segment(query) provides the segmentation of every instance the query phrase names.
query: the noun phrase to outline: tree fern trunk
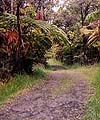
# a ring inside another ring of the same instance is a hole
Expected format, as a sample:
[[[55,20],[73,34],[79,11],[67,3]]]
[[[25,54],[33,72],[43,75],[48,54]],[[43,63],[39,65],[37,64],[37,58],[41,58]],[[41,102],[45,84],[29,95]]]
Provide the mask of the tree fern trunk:
[[[20,14],[20,2],[18,2],[17,5],[17,21],[18,35],[18,47],[16,53],[16,61],[17,67],[17,71],[18,73],[21,69],[21,58],[20,53],[22,42],[21,38],[22,40],[21,35],[21,27]]]
[[[11,0],[11,14],[15,13],[14,12],[14,0]]]

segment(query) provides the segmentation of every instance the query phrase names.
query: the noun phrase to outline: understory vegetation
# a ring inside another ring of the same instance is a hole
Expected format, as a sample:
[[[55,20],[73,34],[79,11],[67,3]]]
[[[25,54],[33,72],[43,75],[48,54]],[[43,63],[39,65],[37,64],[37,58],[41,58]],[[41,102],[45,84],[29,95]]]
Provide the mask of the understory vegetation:
[[[96,70],[95,71],[95,72],[91,74],[90,72],[90,75],[87,75],[89,79],[89,81],[91,85],[92,93],[92,97],[90,97],[88,101],[86,113],[83,120],[100,120],[100,67],[99,69],[100,65],[99,63],[99,65],[94,67],[93,69],[93,67],[89,69],[92,69],[88,71]]]
[[[31,87],[33,87],[37,85],[42,84],[44,78],[48,73],[49,71],[45,69],[41,66],[40,67],[39,65],[35,67],[33,71],[33,75],[28,75],[24,73],[25,74],[17,74],[13,77],[12,77],[8,83],[2,84],[1,82],[0,87],[0,105],[1,105],[8,101],[9,103],[9,97],[11,101],[11,98],[13,98],[17,95],[21,94],[21,91],[26,90]]]

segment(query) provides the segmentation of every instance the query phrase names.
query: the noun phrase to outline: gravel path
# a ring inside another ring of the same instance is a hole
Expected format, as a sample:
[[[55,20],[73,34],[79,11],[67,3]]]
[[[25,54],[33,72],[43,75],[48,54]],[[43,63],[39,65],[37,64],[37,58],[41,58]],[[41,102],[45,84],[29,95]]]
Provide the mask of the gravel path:
[[[86,105],[88,97],[90,93],[90,92],[87,80],[86,79],[80,72],[73,70],[59,70],[55,71],[52,71],[48,77],[46,78],[45,83],[40,86],[36,87],[37,88],[32,88],[16,98],[10,103],[9,103],[0,109],[0,120],[82,120],[82,116],[84,115],[86,109]],[[67,86],[66,83],[70,83],[71,84]],[[60,94],[56,93],[57,91],[61,93]],[[64,81],[64,83],[61,83],[61,81]],[[53,90],[56,91],[53,94]]]

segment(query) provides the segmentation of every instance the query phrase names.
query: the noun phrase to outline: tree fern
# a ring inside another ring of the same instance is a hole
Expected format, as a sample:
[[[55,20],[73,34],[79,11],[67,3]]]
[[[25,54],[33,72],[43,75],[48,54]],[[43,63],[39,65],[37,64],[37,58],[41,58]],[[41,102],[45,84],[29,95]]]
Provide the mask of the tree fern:
[[[43,34],[52,38],[51,41],[54,40],[58,40],[56,41],[61,42],[65,44],[71,44],[70,40],[69,42],[66,34],[63,30],[62,30],[56,26],[54,25],[52,25],[45,21],[37,21],[29,17],[25,16],[21,16],[21,25],[23,30],[21,31],[26,31],[24,32],[28,31],[28,34],[31,30],[35,30],[33,29],[38,30],[42,32],[39,34]],[[4,29],[6,30],[12,28],[18,29],[17,28],[16,24],[17,26],[16,17],[17,16],[13,15],[7,13],[5,14],[3,15],[5,16],[1,16],[0,23],[0,30],[4,30]]]

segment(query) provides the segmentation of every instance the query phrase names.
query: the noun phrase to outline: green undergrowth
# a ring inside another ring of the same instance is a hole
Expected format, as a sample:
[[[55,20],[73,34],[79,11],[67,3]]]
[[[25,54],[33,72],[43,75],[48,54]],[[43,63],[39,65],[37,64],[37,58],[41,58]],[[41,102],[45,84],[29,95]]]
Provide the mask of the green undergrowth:
[[[48,59],[47,63],[48,61],[48,65],[52,66],[53,65],[63,66],[63,63],[55,59],[51,59],[53,58],[49,59]]]
[[[72,69],[76,69],[83,68],[81,67],[83,66],[78,63],[76,63],[72,65],[67,65],[62,62],[59,61],[55,59],[50,58],[52,59],[48,59],[48,62],[47,60],[49,67],[48,65],[49,69],[51,65],[51,67],[54,66],[60,66],[64,69],[67,70]]]
[[[81,69],[83,74],[87,77],[90,83],[91,87],[92,89],[93,87],[93,94],[88,101],[86,114],[85,115],[83,119],[84,120],[100,120],[100,65],[95,65],[97,66],[92,66],[87,68]]]
[[[77,63],[76,63],[72,65],[65,65],[66,67],[66,69],[77,69],[82,68],[82,65],[81,65]]]
[[[2,84],[0,86],[0,105],[4,104],[5,103],[11,99],[8,98],[13,98],[15,96],[23,90],[31,87],[35,85],[41,84],[43,81],[44,77],[48,74],[48,70],[45,70],[44,68],[37,66],[33,69],[33,75],[22,74],[18,75],[16,74],[8,83]]]

